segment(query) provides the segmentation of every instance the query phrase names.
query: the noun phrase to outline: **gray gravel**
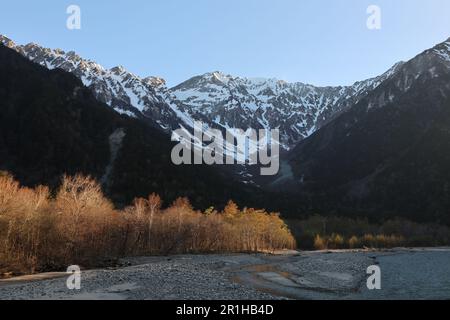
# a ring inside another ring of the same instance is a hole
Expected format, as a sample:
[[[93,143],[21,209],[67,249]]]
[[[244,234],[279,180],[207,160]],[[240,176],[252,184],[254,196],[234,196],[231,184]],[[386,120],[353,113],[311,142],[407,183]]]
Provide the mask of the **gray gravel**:
[[[222,268],[226,267],[228,257],[220,256],[182,256],[170,258],[147,258],[129,259],[133,263],[146,263],[113,270],[94,270],[82,272],[81,290],[77,291],[67,290],[65,277],[36,281],[26,281],[26,283],[0,282],[0,299],[109,299],[113,300],[128,299],[150,299],[155,300],[178,299],[183,300],[198,299],[202,300],[221,299],[252,299],[256,300],[265,299],[275,299],[270,295],[256,290],[244,285],[233,282]]]
[[[443,249],[398,249],[379,252],[364,251],[306,252],[293,252],[275,255],[248,255],[244,254],[228,255],[191,255],[168,257],[144,257],[125,259],[131,266],[114,269],[82,271],[81,291],[69,291],[66,286],[67,274],[46,274],[0,282],[0,299],[109,299],[194,300],[227,300],[314,299],[425,299],[429,298],[450,299],[450,249]],[[370,291],[366,288],[367,266],[378,263],[382,272],[382,290]]]

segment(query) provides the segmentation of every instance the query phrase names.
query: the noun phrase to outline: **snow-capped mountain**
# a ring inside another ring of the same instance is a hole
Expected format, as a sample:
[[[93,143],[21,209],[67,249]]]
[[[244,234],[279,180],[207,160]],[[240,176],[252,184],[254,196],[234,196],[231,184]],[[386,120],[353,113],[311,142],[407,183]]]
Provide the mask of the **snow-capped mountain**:
[[[62,173],[86,172],[99,179],[103,178],[113,198],[120,204],[129,203],[135,196],[157,192],[172,200],[181,195],[194,199],[197,208],[233,198],[270,206],[275,203],[273,210],[294,215],[305,212],[324,214],[359,216],[388,221],[396,216],[413,220],[449,224],[450,188],[450,39],[421,53],[409,61],[396,65],[382,76],[345,87],[320,88],[300,83],[291,84],[271,79],[248,79],[229,76],[217,72],[195,77],[173,88],[168,88],[160,78],[139,78],[120,67],[106,69],[73,53],[47,49],[34,45],[19,46],[1,36],[0,54],[1,82],[0,168],[10,171],[28,185],[56,183]],[[181,125],[189,127],[194,119],[215,127],[280,127],[288,152],[282,154],[280,176],[266,178],[252,175],[254,167],[238,167],[174,166],[168,156],[172,147],[167,135],[158,129],[169,131]],[[251,185],[243,187],[229,176],[236,172],[242,182],[257,184],[281,193],[268,193]],[[110,139],[119,140],[125,132],[118,154],[110,144]],[[123,117],[95,99],[91,92],[119,113],[125,113],[133,118]],[[151,128],[135,118],[146,119],[160,129]],[[51,72],[46,69],[60,68],[71,72]],[[80,88],[81,83],[72,74],[82,80],[90,89]],[[292,147],[297,139],[302,140]]]
[[[253,199],[254,190],[243,186],[214,168],[206,166],[185,166],[181,167],[173,165],[168,156],[173,146],[167,134],[146,124],[141,120],[120,115],[107,105],[98,101],[89,89],[83,86],[80,80],[72,74],[61,70],[51,71],[30,61],[15,51],[0,45],[0,171],[7,171],[24,186],[48,185],[54,187],[60,184],[62,176],[81,174],[90,176],[102,184],[104,193],[119,206],[130,204],[136,197],[157,193],[169,203],[182,196],[190,198],[195,208],[206,209],[213,203],[222,208],[230,197],[239,203],[257,206]]]
[[[342,214],[353,208],[356,213],[364,213],[380,218],[383,210],[388,216],[394,214],[406,217],[427,217],[437,222],[450,223],[448,211],[450,203],[450,40],[450,39],[416,56],[399,67],[395,74],[381,84],[343,114],[322,128],[312,136],[298,143],[287,156],[289,165],[293,173],[290,178],[273,187],[278,189],[289,190],[296,189],[299,203],[305,202],[309,208]]]
[[[59,68],[72,73],[81,79],[83,83],[93,91],[97,99],[108,104],[116,111],[133,117],[144,118],[164,130],[169,132],[180,127],[192,127],[194,120],[202,121],[208,126],[225,129],[229,128],[280,129],[281,146],[288,150],[298,142],[309,136],[331,120],[357,102],[369,92],[394,75],[401,63],[397,64],[381,76],[356,83],[352,86],[330,87],[318,87],[301,83],[289,83],[275,79],[256,79],[235,77],[218,72],[209,73],[192,78],[173,88],[168,88],[164,80],[156,77],[142,78],[129,72],[121,66],[107,69],[92,61],[84,59],[74,52],[65,52],[61,50],[44,48],[36,44],[17,45],[5,36],[0,36],[0,42],[13,49],[35,62],[50,69]]]
[[[357,102],[368,93],[394,74],[401,64],[400,62],[381,76],[344,87],[318,87],[301,83],[289,83],[275,79],[256,79],[235,77],[218,72],[208,73],[204,75],[195,77],[171,89],[170,94],[166,101],[175,106],[190,118],[200,119],[209,124],[213,124],[225,128],[249,128],[280,129],[281,141],[285,149],[289,149],[298,142],[309,136],[326,123]]]
[[[107,104],[119,113],[134,117],[144,117],[164,129],[168,129],[172,126],[178,125],[177,116],[167,105],[159,92],[160,88],[165,86],[165,80],[155,77],[141,78],[129,72],[120,66],[109,69],[107,69],[93,61],[84,59],[72,51],[68,52],[58,49],[52,49],[44,48],[36,44],[32,43],[25,45],[17,45],[11,40],[4,36],[0,36],[0,42],[10,48],[15,50],[31,60],[49,69],[54,69],[58,68],[73,74],[82,80],[83,84],[90,88],[98,100]]]
[[[367,97],[367,110],[382,108],[388,104],[396,101],[400,96],[409,92],[414,85],[430,81],[435,78],[439,78],[447,75],[450,69],[450,39],[430,49],[426,50],[407,62],[402,64],[390,78],[391,81],[387,81],[377,90],[370,93]],[[444,96],[450,88],[450,83],[446,86],[439,89]]]

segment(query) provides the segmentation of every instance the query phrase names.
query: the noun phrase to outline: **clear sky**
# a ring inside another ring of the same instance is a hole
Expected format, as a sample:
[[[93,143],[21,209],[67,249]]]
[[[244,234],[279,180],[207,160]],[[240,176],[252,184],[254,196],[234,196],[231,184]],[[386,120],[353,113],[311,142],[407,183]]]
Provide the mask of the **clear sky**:
[[[47,47],[76,51],[85,58],[95,60],[107,68],[120,65],[143,77],[152,75],[164,77],[170,85],[175,85],[195,75],[217,70],[239,76],[256,77],[273,77],[292,82],[300,81],[317,85],[345,85],[380,74],[398,61],[411,58],[422,51],[450,37],[450,0],[167,0],[47,0],[33,1],[15,0],[1,2],[0,33],[8,36],[20,44],[35,42]],[[66,26],[66,8],[71,4],[79,5],[82,13],[82,30],[68,30]],[[367,17],[366,8],[373,3],[381,8],[381,30],[369,30],[366,25]]]

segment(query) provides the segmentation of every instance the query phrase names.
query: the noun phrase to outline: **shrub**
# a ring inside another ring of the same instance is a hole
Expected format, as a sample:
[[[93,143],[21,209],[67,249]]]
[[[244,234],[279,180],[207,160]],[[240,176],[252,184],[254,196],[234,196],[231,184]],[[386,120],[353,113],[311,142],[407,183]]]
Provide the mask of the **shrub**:
[[[389,248],[399,246],[446,246],[450,245],[450,229],[447,225],[429,224],[421,224],[398,218],[394,218],[381,223],[370,223],[365,219],[353,219],[346,217],[323,217],[318,215],[314,215],[302,220],[297,219],[286,220],[289,226],[296,238],[299,245],[302,249],[314,249],[314,244],[315,236],[319,234],[328,242],[330,247],[337,246],[333,241],[333,234],[337,234],[346,240],[341,248],[351,247]]]

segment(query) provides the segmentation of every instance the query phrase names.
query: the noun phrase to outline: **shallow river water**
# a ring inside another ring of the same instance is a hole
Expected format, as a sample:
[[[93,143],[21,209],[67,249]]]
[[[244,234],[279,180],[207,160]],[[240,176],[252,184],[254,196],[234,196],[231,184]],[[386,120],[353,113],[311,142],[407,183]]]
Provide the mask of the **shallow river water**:
[[[379,264],[381,271],[381,290],[368,290],[364,283],[359,293],[354,295],[358,298],[367,299],[450,299],[450,251],[446,250],[428,250],[426,251],[410,252],[398,253],[390,255],[379,256],[376,260]]]

